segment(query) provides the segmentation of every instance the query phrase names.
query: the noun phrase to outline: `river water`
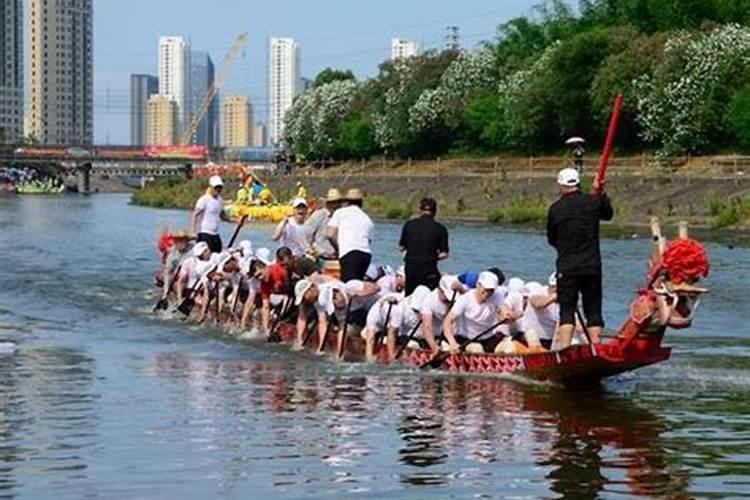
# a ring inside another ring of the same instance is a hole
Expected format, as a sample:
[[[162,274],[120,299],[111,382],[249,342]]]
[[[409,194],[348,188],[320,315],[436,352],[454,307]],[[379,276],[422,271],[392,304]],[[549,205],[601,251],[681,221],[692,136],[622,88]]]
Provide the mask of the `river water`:
[[[708,245],[713,269],[707,284],[713,289],[699,310],[692,330],[667,334],[675,353],[670,361],[609,382],[604,389],[583,393],[510,379],[451,376],[341,363],[258,343],[241,343],[214,331],[151,315],[150,279],[156,263],[155,240],[159,225],[184,226],[187,213],[129,206],[124,195],[101,195],[89,197],[0,197],[0,338],[17,342],[18,352],[0,356],[0,498],[336,498],[605,497],[647,495],[675,497],[750,496],[750,279],[750,250]],[[554,259],[542,235],[483,226],[451,226],[452,256],[443,269],[456,271],[498,265],[512,274],[544,280]],[[633,291],[644,270],[650,246],[648,240],[604,240],[606,315],[612,326],[624,318]],[[376,251],[381,261],[396,263],[397,224],[379,223]],[[258,246],[268,242],[268,226],[243,231]]]

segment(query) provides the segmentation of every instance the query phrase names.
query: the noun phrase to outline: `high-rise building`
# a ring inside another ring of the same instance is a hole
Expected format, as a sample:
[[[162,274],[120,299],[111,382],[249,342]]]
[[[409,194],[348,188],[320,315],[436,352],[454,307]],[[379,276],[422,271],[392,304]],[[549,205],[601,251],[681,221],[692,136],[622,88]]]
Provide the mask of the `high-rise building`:
[[[23,134],[23,23],[22,0],[4,0],[0,5],[0,26],[2,30],[0,37],[0,142],[12,142]]]
[[[161,94],[156,94],[149,97],[147,107],[147,120],[146,143],[149,145],[172,145],[178,142],[177,117],[178,112],[176,103],[170,96]]]
[[[130,131],[131,145],[136,146],[141,146],[147,144],[146,136],[147,124],[147,107],[149,98],[153,95],[158,93],[158,77],[145,74],[132,74],[130,84]]]
[[[270,141],[272,145],[278,145],[282,140],[284,125],[284,115],[291,106],[296,95],[301,91],[301,81],[299,73],[300,65],[300,53],[299,46],[293,38],[271,38],[269,49],[269,115],[268,120],[270,131]]]
[[[252,147],[262,148],[266,147],[268,142],[267,135],[267,128],[265,124],[260,121],[256,121],[253,127],[252,142]]]
[[[230,95],[223,98],[221,115],[222,127],[221,134],[222,146],[227,147],[247,147],[252,144],[253,122],[253,115],[252,106],[247,96],[241,95]]]
[[[419,47],[417,43],[409,40],[397,38],[392,38],[391,43],[391,60],[396,61],[401,59],[405,59],[419,55]]]
[[[85,145],[93,143],[93,0],[31,0],[30,5],[30,94],[28,132],[44,144]]]
[[[190,98],[190,116],[195,116],[205,97],[207,92],[214,82],[215,70],[213,62],[209,54],[205,52],[192,51],[191,55],[190,78],[191,85]],[[213,147],[219,144],[218,138],[219,132],[219,95],[213,98],[205,116],[201,121],[192,139],[192,143]]]
[[[176,103],[177,111],[177,135],[181,135],[189,125],[190,119],[190,45],[187,38],[176,36],[162,36],[159,40],[159,94],[167,96]]]

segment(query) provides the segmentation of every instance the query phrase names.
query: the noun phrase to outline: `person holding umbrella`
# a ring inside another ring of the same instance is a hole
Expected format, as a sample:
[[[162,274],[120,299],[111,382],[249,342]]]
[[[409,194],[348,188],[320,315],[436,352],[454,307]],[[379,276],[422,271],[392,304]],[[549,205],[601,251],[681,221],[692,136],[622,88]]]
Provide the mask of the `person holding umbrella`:
[[[573,163],[580,176],[583,172],[584,160],[584,156],[585,150],[583,146],[586,140],[581,137],[576,136],[570,138],[566,140],[565,144],[572,147],[572,157]]]

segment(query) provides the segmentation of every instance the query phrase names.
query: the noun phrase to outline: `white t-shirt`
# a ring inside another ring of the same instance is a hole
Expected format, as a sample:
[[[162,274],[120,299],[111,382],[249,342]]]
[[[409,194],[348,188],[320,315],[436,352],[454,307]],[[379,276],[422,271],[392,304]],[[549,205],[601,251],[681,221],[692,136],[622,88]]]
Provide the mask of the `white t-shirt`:
[[[371,332],[376,333],[386,328],[386,318],[388,318],[388,323],[387,328],[397,329],[402,326],[403,303],[398,302],[391,304],[385,299],[392,297],[398,300],[400,298],[396,295],[388,295],[379,300],[368,312],[367,317],[366,326]],[[390,308],[390,315],[388,312]]]
[[[197,224],[199,233],[214,234],[218,234],[219,226],[223,209],[223,201],[221,196],[214,197],[209,194],[205,194],[200,197],[196,203],[195,208],[203,211]]]
[[[353,251],[359,251],[371,254],[371,248],[370,246],[373,239],[374,227],[372,220],[360,207],[352,205],[336,210],[332,216],[328,223],[328,227],[338,228],[338,236],[339,258]]]
[[[527,302],[522,294],[518,292],[509,292],[505,299],[504,304],[512,313],[519,320],[513,321],[509,321],[508,323],[504,324],[501,330],[504,334],[513,334],[519,331],[522,331],[521,325],[521,321],[526,309],[527,309],[525,302]]]
[[[440,299],[438,290],[432,290],[422,303],[420,311],[421,315],[429,315],[432,319],[433,334],[437,335],[441,332],[443,323],[448,311],[448,304],[443,303]]]
[[[542,309],[538,309],[529,304],[525,311],[523,318],[520,320],[521,326],[521,330],[525,332],[533,330],[537,333],[540,339],[552,340],[557,329],[559,318],[559,304],[554,302]],[[543,292],[537,295],[549,295],[549,287],[544,287]]]
[[[355,293],[360,293],[364,290],[365,284],[362,280],[351,280],[343,284],[343,289],[351,303],[350,311],[355,311],[363,309],[368,311],[377,301],[380,296],[376,293],[369,296],[361,297],[363,296],[354,296]]]
[[[498,295],[491,296],[488,300],[481,304],[476,300],[476,292],[473,290],[458,298],[452,310],[452,314],[456,314],[456,334],[464,337],[471,338],[486,330],[499,322],[497,312],[502,304],[498,300]],[[486,335],[488,337],[492,334],[488,332]]]
[[[308,247],[306,238],[307,238],[306,228],[304,223],[300,224],[294,219],[290,217],[283,230],[279,242],[281,246],[288,247],[292,252],[294,256],[304,256],[307,252]],[[284,224],[283,220],[280,224]]]

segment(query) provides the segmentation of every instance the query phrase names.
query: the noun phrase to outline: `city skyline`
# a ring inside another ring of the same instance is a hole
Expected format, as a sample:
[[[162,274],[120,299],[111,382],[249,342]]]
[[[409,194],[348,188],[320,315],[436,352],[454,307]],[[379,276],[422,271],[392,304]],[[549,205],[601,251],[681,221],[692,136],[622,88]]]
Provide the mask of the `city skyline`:
[[[482,40],[493,38],[497,25],[517,15],[528,14],[534,2],[527,0],[511,0],[500,6],[488,0],[466,0],[459,4],[447,1],[415,1],[407,3],[388,0],[375,4],[353,5],[342,0],[329,0],[313,7],[302,0],[284,0],[272,5],[259,4],[250,9],[240,0],[219,0],[210,5],[194,0],[161,0],[157,4],[143,0],[97,4],[95,11],[95,59],[96,71],[95,86],[96,142],[119,144],[129,144],[129,76],[134,73],[153,73],[158,63],[155,46],[160,36],[172,33],[190,37],[192,49],[209,52],[218,68],[237,33],[250,31],[248,47],[230,71],[221,93],[241,93],[249,96],[253,104],[255,116],[265,120],[268,114],[267,84],[268,44],[271,37],[292,37],[303,47],[300,75],[311,79],[327,67],[351,69],[359,79],[375,74],[380,63],[389,59],[391,52],[391,38],[405,38],[417,42],[425,50],[443,47],[445,43],[445,26],[456,24],[461,28],[461,42],[464,47],[472,47]],[[127,43],[110,33],[119,31],[127,34]],[[133,16],[134,11],[144,15]]]

